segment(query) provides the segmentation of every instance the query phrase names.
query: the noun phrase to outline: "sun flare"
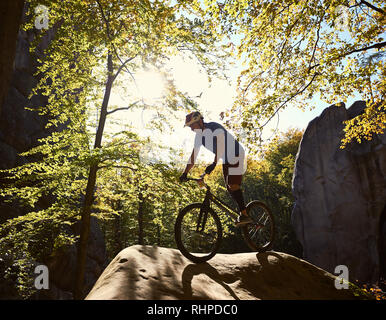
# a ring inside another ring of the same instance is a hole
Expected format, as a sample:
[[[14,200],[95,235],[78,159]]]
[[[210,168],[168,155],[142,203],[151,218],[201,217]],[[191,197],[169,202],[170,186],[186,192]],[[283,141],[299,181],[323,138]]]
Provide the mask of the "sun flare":
[[[164,77],[162,73],[155,69],[150,69],[139,72],[136,76],[136,81],[137,87],[139,91],[139,94],[145,103],[151,104],[155,103],[160,100],[165,96],[166,92],[166,82]]]

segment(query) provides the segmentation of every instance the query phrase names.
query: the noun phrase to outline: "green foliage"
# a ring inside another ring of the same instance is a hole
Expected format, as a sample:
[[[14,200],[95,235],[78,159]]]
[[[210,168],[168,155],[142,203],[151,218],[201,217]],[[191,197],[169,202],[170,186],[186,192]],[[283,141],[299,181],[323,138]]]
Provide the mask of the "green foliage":
[[[386,43],[384,38],[386,13],[383,0],[376,0],[371,2],[361,1],[341,0],[305,1],[227,0],[220,3],[215,0],[206,0],[208,18],[217,20],[217,31],[229,35],[231,48],[237,58],[244,60],[245,66],[239,77],[239,94],[233,108],[233,113],[229,120],[229,124],[239,124],[235,127],[244,131],[247,135],[252,148],[255,142],[260,140],[264,126],[281,110],[290,105],[304,109],[310,99],[319,94],[322,100],[327,101],[331,104],[346,100],[357,91],[368,104],[366,113],[346,123],[346,133],[342,146],[353,140],[371,139],[372,135],[384,132],[386,120],[385,99],[385,51]]]
[[[119,111],[108,103],[112,85],[123,85],[119,77],[125,71],[131,78],[138,69],[148,65],[162,66],[169,56],[181,52],[189,52],[210,75],[216,74],[224,63],[221,59],[221,48],[215,45],[216,40],[209,26],[211,22],[205,23],[200,18],[202,11],[196,1],[181,1],[174,3],[167,1],[134,1],[108,0],[44,1],[30,0],[27,16],[31,19],[22,27],[36,34],[35,44],[30,51],[41,49],[40,40],[50,34],[51,41],[38,60],[39,65],[36,75],[38,83],[30,95],[40,94],[47,97],[48,103],[30,109],[47,118],[47,136],[39,140],[38,145],[24,153],[26,163],[16,168],[1,171],[2,183],[0,194],[7,201],[20,204],[27,214],[8,221],[0,226],[0,246],[13,256],[7,261],[22,261],[26,269],[37,260],[53,255],[56,249],[74,241],[74,236],[65,232],[67,226],[78,220],[85,206],[85,199],[90,198],[86,191],[90,169],[98,165],[100,175],[96,179],[97,201],[104,206],[99,218],[103,219],[122,210],[113,205],[108,208],[104,200],[113,195],[105,186],[113,183],[119,166],[131,166],[133,172],[147,173],[136,177],[137,181],[114,186],[127,196],[126,209],[134,203],[141,192],[147,204],[146,211],[153,210],[152,224],[162,227],[159,216],[164,214],[159,198],[171,199],[158,176],[163,168],[141,167],[138,158],[139,149],[146,143],[129,131],[121,132],[114,138],[106,137],[102,140],[105,123],[110,114]],[[189,97],[178,91],[173,83],[169,81],[169,93],[161,105],[148,107],[158,108],[165,115],[184,106],[184,101],[189,101]],[[38,5],[46,5],[49,10],[49,31],[34,32],[35,13],[34,8]],[[89,124],[89,115],[99,111],[98,136]],[[127,109],[146,106],[136,103],[129,94]],[[95,205],[92,210],[97,213]],[[39,245],[45,244],[43,250]]]

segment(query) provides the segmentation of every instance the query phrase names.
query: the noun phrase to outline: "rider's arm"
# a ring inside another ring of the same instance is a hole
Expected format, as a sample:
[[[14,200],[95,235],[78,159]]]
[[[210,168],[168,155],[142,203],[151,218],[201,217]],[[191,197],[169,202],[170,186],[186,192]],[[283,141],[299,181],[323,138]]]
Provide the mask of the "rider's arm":
[[[196,151],[194,148],[193,150],[190,157],[185,169],[184,172],[185,173],[187,174],[194,165],[197,154],[196,156]]]
[[[202,135],[197,133],[196,133],[193,150],[189,159],[188,163],[185,168],[184,173],[187,174],[194,165],[199,151],[202,144]]]

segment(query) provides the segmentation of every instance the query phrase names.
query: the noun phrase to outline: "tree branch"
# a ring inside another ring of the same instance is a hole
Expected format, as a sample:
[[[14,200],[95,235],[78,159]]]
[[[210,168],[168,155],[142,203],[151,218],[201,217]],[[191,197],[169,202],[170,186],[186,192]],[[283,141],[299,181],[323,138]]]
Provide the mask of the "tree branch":
[[[298,95],[303,93],[312,83],[316,77],[317,76],[321,74],[317,72],[313,75],[313,77],[312,78],[306,86],[300,90],[299,90],[291,96],[279,106],[271,116],[260,128],[263,128],[278,112],[282,107]]]
[[[320,22],[317,30],[317,36],[313,50],[311,58],[309,62],[309,66],[307,74],[308,73],[309,73],[311,66],[311,64],[314,59],[317,46],[320,36],[320,32],[321,24]]]
[[[106,26],[106,31],[108,39],[111,43],[114,52],[118,59],[120,60],[121,64],[116,74],[114,75],[113,79],[113,83],[114,81],[124,66],[127,71],[127,72],[131,74],[129,70],[126,68],[126,64],[137,56],[127,59],[124,63],[121,59],[112,40],[112,36],[108,19],[107,19],[102,6],[99,0],[97,0],[98,5],[100,9],[101,14]],[[116,32],[118,33],[124,25],[123,21],[121,21],[119,28],[120,29]]]
[[[329,62],[342,58],[351,54],[369,50],[372,49],[380,49],[386,46],[386,41],[383,42],[374,44],[370,46],[358,49],[355,49],[351,51],[349,51],[334,58],[329,61]],[[308,72],[317,67],[321,65],[320,64],[316,64],[314,65],[309,67]]]
[[[358,49],[355,49],[339,56],[336,58],[340,58],[344,57],[353,53],[355,53],[368,50],[371,49],[379,49],[385,46],[386,46],[386,41],[383,42],[374,44],[370,46]]]
[[[102,6],[99,0],[97,0],[98,6],[99,6],[102,17],[106,25],[107,38],[108,36],[109,40],[111,40],[110,37],[110,30],[109,23],[106,17]]]
[[[386,12],[382,9],[379,8],[368,2],[364,0],[361,0],[360,3],[361,4],[363,4],[372,9],[382,14],[385,14]]]
[[[118,69],[116,73],[113,78],[113,82],[115,80],[123,68],[125,68],[127,72],[131,74],[129,70],[126,68],[126,64],[136,58],[137,55],[136,55],[133,57],[129,58],[123,62],[117,53],[115,49],[114,47],[114,49],[115,53],[118,58],[121,62],[121,66]]]
[[[132,107],[139,103],[140,102],[139,100],[126,107],[123,107],[117,108],[113,110],[107,112],[107,115],[109,115],[117,111],[124,110],[128,110]]]

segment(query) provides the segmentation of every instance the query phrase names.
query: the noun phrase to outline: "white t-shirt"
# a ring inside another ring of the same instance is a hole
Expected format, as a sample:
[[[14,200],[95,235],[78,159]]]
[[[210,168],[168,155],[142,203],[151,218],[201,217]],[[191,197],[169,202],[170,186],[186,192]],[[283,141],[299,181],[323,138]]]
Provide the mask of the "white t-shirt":
[[[208,123],[204,123],[204,130],[198,129],[194,130],[196,134],[195,138],[194,147],[194,153],[196,157],[200,149],[201,145],[216,155],[216,149],[217,151],[217,160],[222,159],[223,164],[229,164],[234,165],[239,163],[240,170],[236,171],[238,172],[242,171],[242,173],[232,173],[235,174],[243,174],[245,171],[245,151],[241,143],[238,142],[235,137],[220,124],[215,122]]]

